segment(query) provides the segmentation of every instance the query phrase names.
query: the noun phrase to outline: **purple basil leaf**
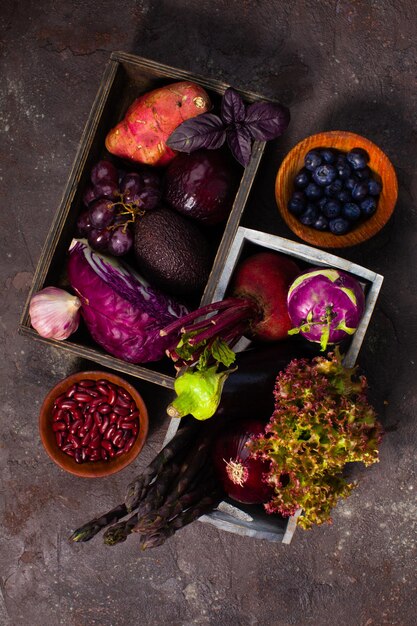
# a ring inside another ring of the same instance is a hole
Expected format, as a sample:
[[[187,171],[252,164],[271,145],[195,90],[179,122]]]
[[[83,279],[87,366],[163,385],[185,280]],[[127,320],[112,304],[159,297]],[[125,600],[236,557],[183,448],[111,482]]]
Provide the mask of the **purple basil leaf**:
[[[252,139],[247,129],[241,125],[233,125],[226,130],[228,144],[234,156],[239,163],[245,167],[247,166],[250,160],[252,147]]]
[[[232,124],[242,122],[244,121],[246,112],[244,103],[239,93],[230,87],[225,92],[222,99],[221,108],[221,117],[225,124]]]
[[[253,139],[264,141],[272,140],[282,135],[288,126],[290,119],[290,114],[289,109],[284,106],[277,103],[261,102],[257,102],[248,106],[244,123],[246,128]]]
[[[171,149],[181,152],[189,153],[201,148],[212,149],[220,148],[223,144],[226,137],[224,125],[223,121],[217,115],[210,113],[205,113],[189,119],[180,124],[169,137],[166,143]]]

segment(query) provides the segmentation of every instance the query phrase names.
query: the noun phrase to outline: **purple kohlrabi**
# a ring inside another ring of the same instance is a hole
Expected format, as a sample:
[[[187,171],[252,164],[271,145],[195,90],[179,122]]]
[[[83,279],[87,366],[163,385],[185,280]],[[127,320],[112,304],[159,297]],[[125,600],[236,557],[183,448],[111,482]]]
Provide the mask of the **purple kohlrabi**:
[[[294,327],[290,330],[289,334],[299,333],[310,341],[320,343],[323,352],[329,344],[336,344],[341,342],[356,331],[365,309],[365,298],[363,288],[357,279],[342,270],[330,268],[312,268],[296,278],[289,289],[287,299],[289,316]]]

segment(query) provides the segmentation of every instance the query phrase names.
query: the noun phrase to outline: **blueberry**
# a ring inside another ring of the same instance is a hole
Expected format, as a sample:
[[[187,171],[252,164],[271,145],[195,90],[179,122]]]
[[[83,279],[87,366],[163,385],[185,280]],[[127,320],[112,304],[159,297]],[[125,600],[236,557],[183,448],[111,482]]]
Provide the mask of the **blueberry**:
[[[304,168],[302,168],[295,177],[294,180],[294,186],[298,188],[299,189],[303,189],[307,186],[310,181],[310,173]]]
[[[328,230],[329,226],[329,225],[328,221],[326,217],[320,214],[314,223],[313,226],[314,229],[322,231]]]
[[[336,169],[333,165],[329,164],[322,164],[315,168],[312,175],[313,181],[322,186],[327,186],[335,180],[337,173]]]
[[[299,215],[305,210],[306,204],[306,199],[304,193],[301,191],[295,191],[292,195],[288,203],[288,210],[295,215]]]
[[[341,203],[336,200],[329,200],[326,204],[323,209],[323,214],[329,219],[333,219],[339,216],[341,212]]]
[[[353,201],[354,200],[359,201],[365,198],[368,193],[368,185],[366,181],[364,181],[356,183],[351,192]]]
[[[337,171],[338,177],[344,180],[348,179],[351,176],[352,172],[351,168],[348,163],[345,155],[340,154],[337,158],[335,167]]]
[[[305,155],[304,162],[305,166],[307,170],[312,171],[322,163],[322,159],[318,151],[316,150],[311,150]]]
[[[352,191],[355,186],[357,183],[357,181],[352,177],[351,177],[346,180],[345,181],[344,185],[347,190]]]
[[[380,182],[375,179],[372,178],[368,180],[368,193],[372,196],[377,196],[381,193],[382,189],[382,186]]]
[[[334,151],[330,149],[324,148],[319,151],[319,153],[324,163],[333,164],[336,160],[336,155]]]
[[[315,202],[316,206],[320,212],[322,211],[324,207],[327,203],[328,202],[328,198],[324,196]]]
[[[337,194],[337,198],[341,203],[345,203],[350,201],[351,199],[351,192],[347,189],[343,189]]]
[[[352,222],[358,220],[361,215],[361,209],[356,203],[348,202],[342,206],[342,217]]]
[[[346,154],[346,158],[348,162],[354,170],[363,169],[367,164],[369,160],[369,156],[367,152],[360,148],[354,148]]]
[[[335,218],[337,219],[330,220],[329,223],[329,229],[333,234],[338,235],[342,235],[346,233],[350,230],[351,225],[350,225],[349,221],[343,218]]]
[[[365,167],[361,169],[355,170],[355,176],[357,180],[366,180],[370,178],[371,176],[371,171],[369,167],[365,165]]]
[[[360,210],[363,216],[367,218],[371,216],[376,210],[377,206],[377,202],[375,198],[373,197],[369,197],[369,196],[363,200],[360,204]]]
[[[336,178],[333,182],[326,186],[324,192],[326,197],[336,197],[341,190],[343,185],[342,180]]]
[[[310,226],[314,224],[317,219],[319,215],[317,208],[313,205],[308,203],[307,208],[303,214],[299,217],[300,222],[305,225]]]
[[[314,200],[318,199],[323,195],[323,191],[321,187],[312,182],[308,184],[304,191],[306,197],[310,199],[310,200]]]

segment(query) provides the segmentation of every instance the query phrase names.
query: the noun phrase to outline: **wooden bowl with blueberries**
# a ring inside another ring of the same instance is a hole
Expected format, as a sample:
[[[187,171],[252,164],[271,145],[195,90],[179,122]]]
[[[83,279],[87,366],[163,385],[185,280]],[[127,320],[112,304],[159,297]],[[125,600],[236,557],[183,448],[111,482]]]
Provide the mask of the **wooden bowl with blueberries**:
[[[373,237],[389,220],[396,204],[398,189],[396,173],[390,161],[381,149],[365,137],[346,131],[328,131],[311,136],[298,143],[287,155],[281,165],[276,178],[275,195],[279,210],[288,227],[302,240],[317,247],[328,248],[338,248],[356,245]]]

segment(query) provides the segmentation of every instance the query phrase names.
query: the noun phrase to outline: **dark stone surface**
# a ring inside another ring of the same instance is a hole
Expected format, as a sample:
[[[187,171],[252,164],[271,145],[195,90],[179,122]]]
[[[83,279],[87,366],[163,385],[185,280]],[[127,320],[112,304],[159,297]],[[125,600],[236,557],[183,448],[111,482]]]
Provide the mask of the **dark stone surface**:
[[[42,0],[5,1],[0,8],[1,84],[0,136],[1,140],[1,329],[2,358],[0,363],[2,398],[0,450],[1,482],[0,623],[5,626],[131,626],[136,625],[295,626],[412,626],[416,613],[416,488],[415,465],[416,435],[416,231],[416,9],[413,0],[349,1],[204,0],[196,1],[99,0],[95,2]],[[264,186],[258,185],[259,219],[252,211],[246,220],[289,236],[273,206],[273,172],[287,150],[300,139],[317,131],[340,128],[362,133],[382,147],[396,166],[401,189],[393,220],[372,241],[340,254],[384,275],[386,280],[359,359],[369,378],[373,397],[386,431],[379,464],[359,473],[359,487],[335,510],[333,525],[297,532],[290,547],[244,538],[195,522],[161,547],[140,555],[133,540],[113,549],[103,546],[100,539],[84,545],[70,545],[66,539],[73,527],[117,503],[136,470],[149,462],[161,444],[168,422],[163,414],[169,392],[139,381],[138,386],[153,410],[150,438],[136,465],[108,479],[88,480],[68,476],[48,459],[38,438],[37,413],[45,394],[59,379],[87,364],[17,335],[17,325],[46,235],[59,201],[110,51],[124,50],[278,98],[291,107],[292,123],[286,135],[269,153]]]

